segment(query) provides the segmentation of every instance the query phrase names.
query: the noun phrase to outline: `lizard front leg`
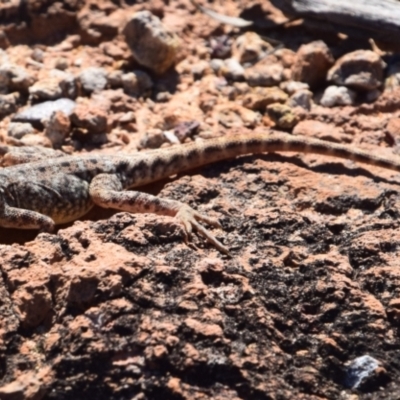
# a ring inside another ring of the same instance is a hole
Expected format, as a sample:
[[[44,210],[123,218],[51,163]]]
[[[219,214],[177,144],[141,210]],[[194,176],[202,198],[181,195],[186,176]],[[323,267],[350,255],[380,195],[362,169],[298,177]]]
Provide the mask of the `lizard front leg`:
[[[7,228],[30,229],[37,229],[43,232],[50,232],[54,231],[55,225],[53,219],[45,215],[35,211],[13,207],[7,205],[4,199],[4,195],[0,192],[0,226]]]
[[[89,188],[90,197],[94,203],[104,208],[110,208],[135,213],[154,213],[160,215],[174,216],[183,225],[186,236],[189,237],[194,229],[196,231],[222,252],[229,253],[227,249],[206,229],[198,222],[200,221],[216,227],[221,227],[218,221],[205,215],[201,214],[187,205],[174,200],[164,199],[146,193],[135,191],[124,191],[121,183],[116,175],[104,174],[98,174],[92,181]]]

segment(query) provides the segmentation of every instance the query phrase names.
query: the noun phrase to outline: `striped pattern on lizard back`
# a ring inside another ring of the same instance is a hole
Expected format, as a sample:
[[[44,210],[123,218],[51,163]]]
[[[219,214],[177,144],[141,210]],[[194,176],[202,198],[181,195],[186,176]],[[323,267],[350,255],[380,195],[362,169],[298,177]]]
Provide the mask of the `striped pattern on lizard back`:
[[[55,224],[65,223],[76,219],[87,213],[95,203],[103,207],[132,212],[147,212],[175,216],[183,225],[188,236],[194,229],[208,240],[221,251],[227,252],[226,248],[209,232],[201,225],[201,221],[219,228],[218,221],[200,213],[175,200],[164,199],[144,193],[127,189],[150,183],[190,169],[214,162],[246,154],[282,151],[313,153],[338,157],[400,171],[400,159],[395,157],[380,156],[355,147],[271,131],[265,134],[254,134],[225,137],[128,155],[95,155],[69,156],[17,165],[0,170],[0,226],[52,231]]]

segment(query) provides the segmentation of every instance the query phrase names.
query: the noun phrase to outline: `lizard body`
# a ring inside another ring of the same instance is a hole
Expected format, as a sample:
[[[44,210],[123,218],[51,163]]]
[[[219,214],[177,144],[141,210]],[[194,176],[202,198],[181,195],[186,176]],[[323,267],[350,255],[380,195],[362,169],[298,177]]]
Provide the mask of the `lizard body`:
[[[214,219],[201,214],[184,204],[174,200],[164,199],[130,189],[162,179],[207,164],[247,154],[288,151],[319,154],[343,158],[389,169],[400,171],[400,158],[382,156],[351,146],[272,131],[264,134],[253,134],[225,137],[127,155],[100,155],[66,156],[58,158],[30,162],[29,156],[25,159],[27,163],[0,169],[0,226],[24,229],[37,229],[50,232],[54,230],[55,225],[75,220],[87,213],[95,203],[102,207],[131,212],[151,213],[174,216],[182,223],[186,234],[190,235],[193,229],[202,235],[221,251],[227,252],[226,248],[209,232],[199,222],[203,222],[219,227],[219,223]]]

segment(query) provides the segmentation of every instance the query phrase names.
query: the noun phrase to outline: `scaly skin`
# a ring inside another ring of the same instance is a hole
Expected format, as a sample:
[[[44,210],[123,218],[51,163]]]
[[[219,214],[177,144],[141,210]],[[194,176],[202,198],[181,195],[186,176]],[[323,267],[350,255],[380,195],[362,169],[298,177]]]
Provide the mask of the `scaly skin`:
[[[35,229],[51,232],[55,225],[75,220],[87,213],[95,203],[102,207],[137,213],[155,213],[161,215],[175,216],[182,224],[188,237],[195,230],[221,251],[227,253],[227,249],[209,232],[199,222],[204,222],[213,226],[221,227],[217,221],[196,211],[184,204],[174,200],[164,199],[130,189],[162,179],[207,164],[241,155],[268,152],[281,152],[285,151],[320,154],[348,159],[393,170],[400,171],[400,158],[381,156],[350,146],[271,131],[265,134],[250,134],[226,137],[176,146],[168,148],[137,153],[131,156],[113,155],[98,155],[68,156],[30,162],[29,157],[20,157],[17,161],[27,163],[3,168],[0,172],[0,226],[24,229]]]

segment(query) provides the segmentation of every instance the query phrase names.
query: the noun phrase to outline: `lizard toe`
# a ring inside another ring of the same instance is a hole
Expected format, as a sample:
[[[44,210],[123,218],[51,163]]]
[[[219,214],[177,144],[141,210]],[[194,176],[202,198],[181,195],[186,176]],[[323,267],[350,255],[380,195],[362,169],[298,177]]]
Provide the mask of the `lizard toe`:
[[[220,223],[215,219],[204,215],[199,213],[188,206],[184,205],[179,210],[176,216],[178,220],[184,227],[185,234],[189,239],[193,229],[207,240],[222,253],[229,254],[229,250],[218,241],[214,236],[214,235],[201,225],[198,221],[204,222],[212,226],[216,227],[221,228]]]

